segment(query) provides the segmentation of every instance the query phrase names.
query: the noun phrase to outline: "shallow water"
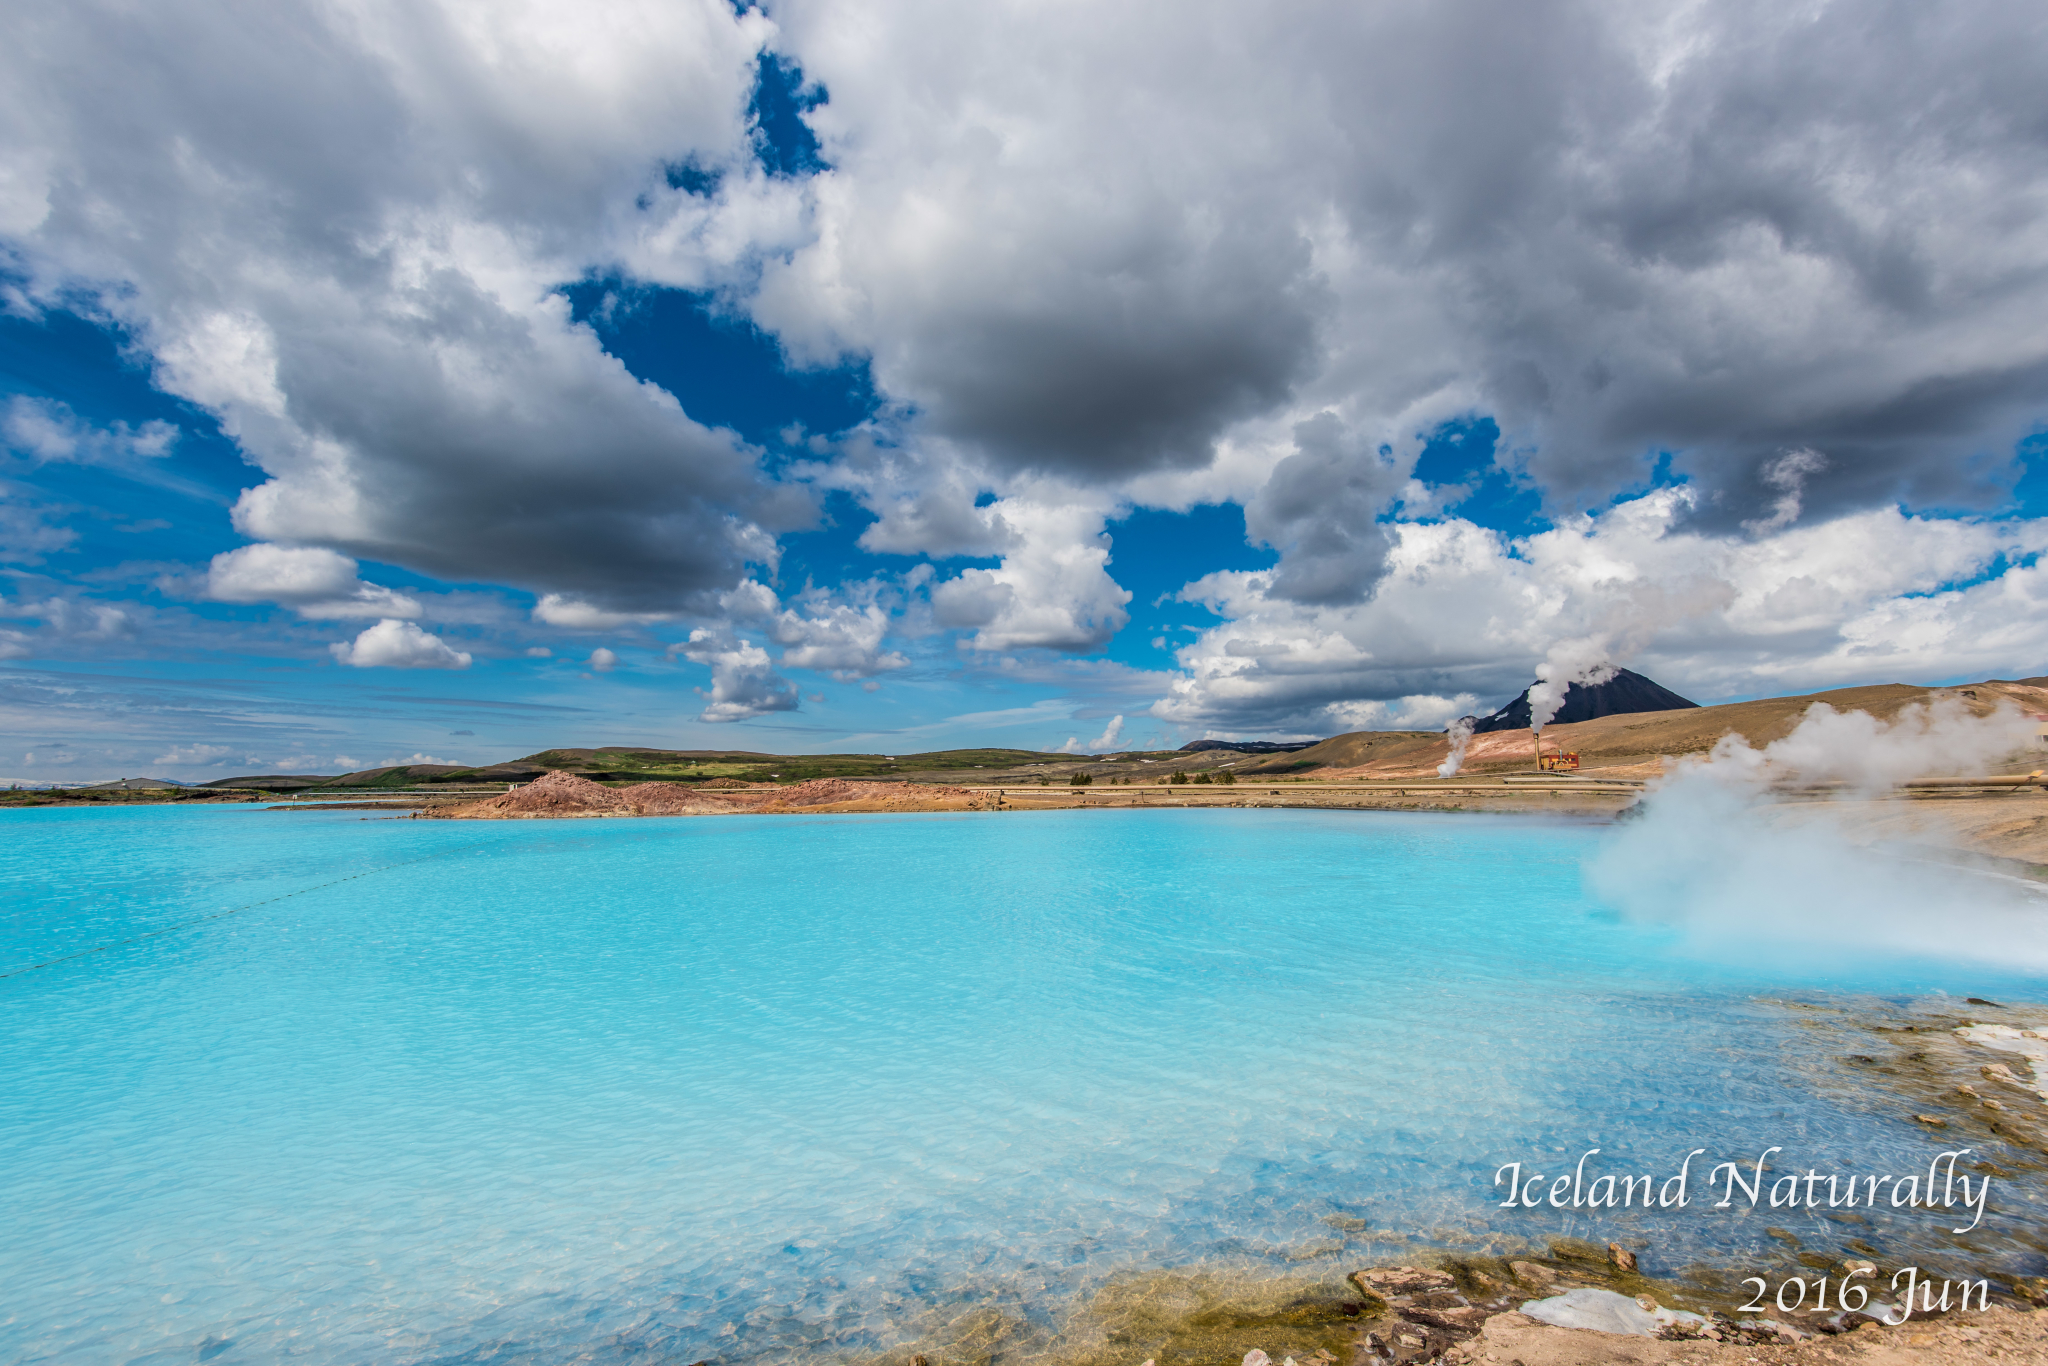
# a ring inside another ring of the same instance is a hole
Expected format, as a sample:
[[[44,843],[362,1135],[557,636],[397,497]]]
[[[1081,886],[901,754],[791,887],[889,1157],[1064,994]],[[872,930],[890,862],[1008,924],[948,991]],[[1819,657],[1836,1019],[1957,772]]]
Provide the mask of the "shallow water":
[[[1636,1225],[1495,1207],[1488,1182],[1501,1162],[1574,1159],[1589,1146],[1662,1175],[1695,1146],[1735,1155],[1773,1143],[1880,1171],[1924,1165],[1933,1143],[1889,1107],[1822,1100],[1767,994],[1818,989],[2040,993],[2038,981],[1933,966],[1704,959],[1587,901],[1579,873],[1601,832],[1532,820],[1244,810],[446,824],[317,813],[160,808],[0,815],[0,1137],[7,1173],[0,1359],[18,1361],[692,1360],[890,1346],[916,1310],[972,1285],[1043,1316],[1117,1269],[1225,1260],[1285,1267],[1436,1245],[1492,1248],[1560,1232],[1603,1238]],[[1756,1246],[1762,1221],[1696,1218],[1656,1224],[1665,1263]]]

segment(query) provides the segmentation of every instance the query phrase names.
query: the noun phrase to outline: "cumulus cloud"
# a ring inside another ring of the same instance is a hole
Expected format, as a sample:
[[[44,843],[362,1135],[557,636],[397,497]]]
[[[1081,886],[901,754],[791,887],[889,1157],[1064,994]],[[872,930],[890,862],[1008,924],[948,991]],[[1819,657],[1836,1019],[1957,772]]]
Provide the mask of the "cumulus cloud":
[[[931,586],[930,599],[935,620],[943,627],[973,630],[972,646],[980,651],[1002,651],[1034,647],[1078,651],[1100,647],[1130,620],[1124,606],[1132,596],[1109,575],[1110,540],[1103,532],[1106,510],[1085,500],[1066,501],[1041,488],[1035,496],[1009,496],[992,505],[1016,532],[1016,539],[995,569],[970,568]]]
[[[308,0],[235,16],[192,3],[118,15],[91,1],[55,14],[36,42],[0,53],[0,112],[11,153],[1,218],[30,300],[86,299],[130,331],[160,386],[207,409],[268,477],[236,503],[235,524],[254,539],[333,549],[458,579],[507,583],[624,610],[663,610],[736,580],[746,562],[773,562],[772,530],[804,516],[805,502],[772,488],[738,439],[691,420],[668,393],[634,379],[571,315],[559,288],[611,257],[617,222],[643,197],[688,198],[665,183],[662,166],[693,156],[744,172],[752,158],[744,109],[767,22],[712,0],[627,4],[598,19],[546,4],[483,17],[458,1],[341,13]]]
[[[355,560],[331,550],[313,546],[293,547],[259,543],[214,556],[206,575],[205,595],[212,600],[233,603],[277,603],[293,607],[303,618],[316,619],[360,617],[411,618],[423,613],[418,600],[385,587],[360,581]]]
[[[720,597],[720,605],[729,619],[759,625],[773,642],[785,647],[780,662],[783,666],[828,672],[841,681],[852,681],[907,667],[909,660],[900,652],[884,649],[884,641],[894,626],[889,612],[881,603],[884,585],[877,581],[842,586],[841,593],[854,599],[848,602],[824,590],[808,589],[787,606],[770,587],[750,578]]]
[[[600,647],[592,651],[588,661],[590,668],[597,673],[610,672],[616,667],[618,660],[617,654],[608,648]]]
[[[45,645],[72,645],[120,640],[136,636],[138,629],[138,611],[133,604],[119,604],[95,601],[74,595],[54,595],[43,599],[20,599],[0,605],[0,617],[39,620]]]
[[[711,699],[698,718],[708,722],[735,722],[774,712],[798,710],[800,699],[793,685],[776,673],[766,650],[723,629],[701,628],[693,631],[687,643],[678,650],[694,662],[710,666],[712,673]]]
[[[533,620],[558,628],[588,631],[613,630],[627,627],[642,626],[672,619],[674,614],[665,612],[626,612],[606,610],[585,600],[560,594],[543,594],[532,611]]]
[[[1459,414],[1498,418],[1502,462],[1564,516],[1637,491],[1661,452],[1698,496],[1660,505],[1662,551],[1637,576],[1696,628],[1702,676],[1724,678],[1741,652],[1714,642],[1762,632],[1761,669],[1859,677],[1931,654],[1900,643],[1943,635],[1918,604],[1948,580],[1885,594],[1802,581],[1810,529],[1838,539],[1895,507],[1991,507],[2048,391],[2048,240],[2040,232],[2048,148],[2028,114],[2048,66],[2031,11],[2008,3],[1773,6],[1754,0],[1364,6],[1311,0],[1286,16],[1217,0],[1133,4],[1054,23],[1040,10],[896,0],[781,0],[770,17],[710,0],[627,0],[599,17],[545,3],[483,18],[464,0],[340,11],[308,0],[231,13],[185,0],[137,11],[81,0],[0,53],[0,221],[22,308],[76,299],[122,329],[161,387],[210,411],[266,476],[235,505],[236,526],[258,540],[534,591],[538,624],[599,632],[685,618],[735,642],[724,594],[777,561],[776,535],[815,516],[812,490],[848,489],[878,516],[860,540],[870,552],[995,559],[933,578],[930,619],[983,651],[1096,649],[1129,620],[1103,526],[1120,509],[1235,498],[1280,565],[1198,590],[1232,618],[1184,655],[1184,685],[1164,705],[1190,723],[1331,720],[1329,708],[1497,691],[1568,634],[1630,646],[1641,633],[1598,619],[1591,559],[1538,586],[1518,551],[1459,521],[1415,524],[1432,495],[1411,483],[1416,433]],[[865,360],[883,404],[874,420],[778,482],[749,447],[634,377],[570,316],[561,285],[603,274],[719,294],[804,364]],[[778,176],[755,164],[746,97],[764,49],[796,63],[831,96],[807,115],[831,170]],[[758,621],[789,664],[857,678],[894,665],[861,601]],[[89,430],[48,404],[18,410],[22,449],[148,463],[154,428]],[[1744,532],[1759,565],[1791,559],[1795,579],[1765,591],[1724,564]],[[416,614],[364,584],[320,599],[393,621]],[[29,556],[61,548],[66,532],[0,516]],[[1743,604],[1773,594],[1800,629],[1751,628]],[[1695,600],[1675,561],[1737,593],[1728,606]],[[1957,543],[2026,535],[1964,522]],[[1941,537],[1918,522],[1896,536],[1923,550]],[[2031,594],[2024,564],[1996,592]],[[717,174],[671,184],[684,161]]]
[[[1077,737],[1070,736],[1063,745],[1053,752],[1070,754],[1089,753],[1098,753],[1115,749],[1120,742],[1125,719],[1121,714],[1112,718],[1101,735],[1084,743]]]
[[[1373,596],[1361,604],[1319,607],[1276,597],[1264,573],[1212,574],[1189,592],[1228,619],[1177,653],[1179,671],[1152,714],[1182,726],[1330,731],[1391,725],[1398,705],[1402,722],[1438,726],[1470,697],[1494,704],[1519,690],[1542,661],[1561,679],[1612,663],[1638,668],[1696,699],[1834,686],[1880,677],[1938,678],[2006,669],[2048,655],[2047,573],[2037,559],[2048,546],[2048,522],[1915,517],[1887,508],[1797,526],[1760,540],[1730,539],[1697,528],[1687,516],[1698,493],[1681,487],[1657,491],[1535,535],[1511,539],[1458,519],[1394,525],[1388,573]],[[1979,577],[2002,560],[2012,565],[1996,578]]]
[[[770,639],[785,647],[781,661],[784,666],[828,672],[843,682],[907,667],[909,660],[899,652],[882,649],[882,642],[891,624],[887,613],[873,602],[859,608],[841,603],[828,605],[813,616],[789,609],[777,614],[768,625]]]
[[[329,649],[338,662],[355,667],[467,669],[473,660],[470,653],[456,650],[438,636],[428,633],[412,622],[393,618],[386,618],[365,629],[351,641],[332,644]]]
[[[1350,432],[1335,412],[1325,412],[1295,426],[1295,452],[1278,462],[1264,487],[1245,505],[1247,535],[1282,551],[1281,564],[1271,577],[1270,592],[1277,597],[1308,604],[1357,602],[1372,590],[1384,571],[1391,540],[1377,519],[1406,487],[1412,462],[1396,461],[1392,451]]]
[[[1731,522],[1777,500],[1760,470],[1783,450],[1812,446],[1831,458],[1808,503],[1828,515],[1907,487],[1924,499],[1988,496],[1987,476],[1954,458],[2003,448],[2037,411],[2048,345],[2028,323],[2043,301],[2036,189],[2048,152],[2013,111],[2045,73],[2028,16],[1988,0],[1947,11],[1774,8],[1749,0],[1600,9],[1573,5],[1308,6],[1283,25],[1242,6],[1128,7],[1077,28],[1022,11],[801,1],[777,7],[779,40],[832,95],[812,117],[836,170],[814,189],[814,239],[767,271],[753,310],[800,350],[869,352],[884,387],[999,465],[1113,481],[1147,469],[1200,464],[1232,424],[1307,401],[1386,419],[1434,393],[1458,389],[1527,440],[1526,461],[1561,502],[1595,501],[1635,480],[1654,450],[1676,450]]]
[[[140,462],[160,459],[171,451],[179,435],[177,427],[157,419],[135,426],[117,421],[101,428],[81,420],[67,404],[18,394],[9,401],[0,420],[0,432],[11,449],[39,463],[57,462],[131,468]]]

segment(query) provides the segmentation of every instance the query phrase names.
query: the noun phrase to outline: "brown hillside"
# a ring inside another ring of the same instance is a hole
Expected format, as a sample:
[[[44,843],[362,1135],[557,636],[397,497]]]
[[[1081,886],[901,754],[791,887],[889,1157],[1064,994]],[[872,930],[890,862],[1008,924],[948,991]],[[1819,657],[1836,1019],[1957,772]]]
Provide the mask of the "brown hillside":
[[[1952,695],[1977,714],[1986,714],[2004,700],[2031,712],[2048,712],[2048,676],[2015,681],[1998,680],[1942,689],[1897,684],[1832,690],[1813,694],[1662,712],[1623,714],[1544,729],[1544,749],[1579,752],[1583,771],[1652,773],[1662,757],[1706,752],[1726,734],[1740,734],[1753,745],[1762,745],[1787,735],[1811,706],[1822,702],[1840,711],[1865,711],[1881,719],[1891,720],[1905,707],[1941,694]],[[1367,732],[1334,737],[1297,754],[1283,755],[1241,771],[1309,772],[1298,766],[1305,760],[1315,763],[1314,777],[1410,778],[1431,776],[1448,753],[1448,741],[1441,733]],[[1522,729],[1475,736],[1461,772],[1472,775],[1535,770],[1531,733]]]
[[[1437,731],[1385,731],[1346,733],[1320,742],[1303,750],[1262,757],[1255,762],[1237,767],[1239,773],[1281,773],[1304,772],[1311,768],[1347,768],[1388,761],[1419,762],[1422,755],[1435,752],[1439,763],[1445,750],[1444,735]]]

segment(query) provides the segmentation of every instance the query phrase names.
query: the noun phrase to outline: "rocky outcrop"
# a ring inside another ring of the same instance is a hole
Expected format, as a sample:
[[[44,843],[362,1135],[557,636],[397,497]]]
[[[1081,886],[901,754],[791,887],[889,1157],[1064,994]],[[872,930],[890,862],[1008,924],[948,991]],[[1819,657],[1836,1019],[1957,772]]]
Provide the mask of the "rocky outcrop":
[[[1489,1318],[1509,1308],[1507,1297],[1477,1302],[1461,1293],[1456,1278],[1445,1271],[1407,1266],[1363,1269],[1348,1277],[1366,1296],[1384,1303],[1391,1312],[1391,1319],[1374,1325],[1365,1338],[1369,1353],[1382,1360],[1401,1364],[1439,1361],[1450,1349],[1477,1336]]]
[[[552,817],[620,816],[634,814],[623,794],[579,776],[563,772],[549,772],[533,782],[501,796],[420,813],[454,818],[505,819]]]

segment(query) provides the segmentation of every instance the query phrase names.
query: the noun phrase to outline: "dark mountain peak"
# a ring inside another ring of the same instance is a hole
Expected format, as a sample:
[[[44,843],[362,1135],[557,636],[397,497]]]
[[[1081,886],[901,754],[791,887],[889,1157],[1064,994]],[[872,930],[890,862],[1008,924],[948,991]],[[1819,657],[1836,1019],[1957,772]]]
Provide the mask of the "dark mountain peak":
[[[1610,715],[1697,708],[1695,703],[1630,670],[1620,669],[1608,681],[1594,685],[1574,684],[1567,689],[1565,699],[1550,724],[1568,724]],[[1532,716],[1528,689],[1494,713],[1477,721],[1473,732],[1480,733],[1528,728]]]

